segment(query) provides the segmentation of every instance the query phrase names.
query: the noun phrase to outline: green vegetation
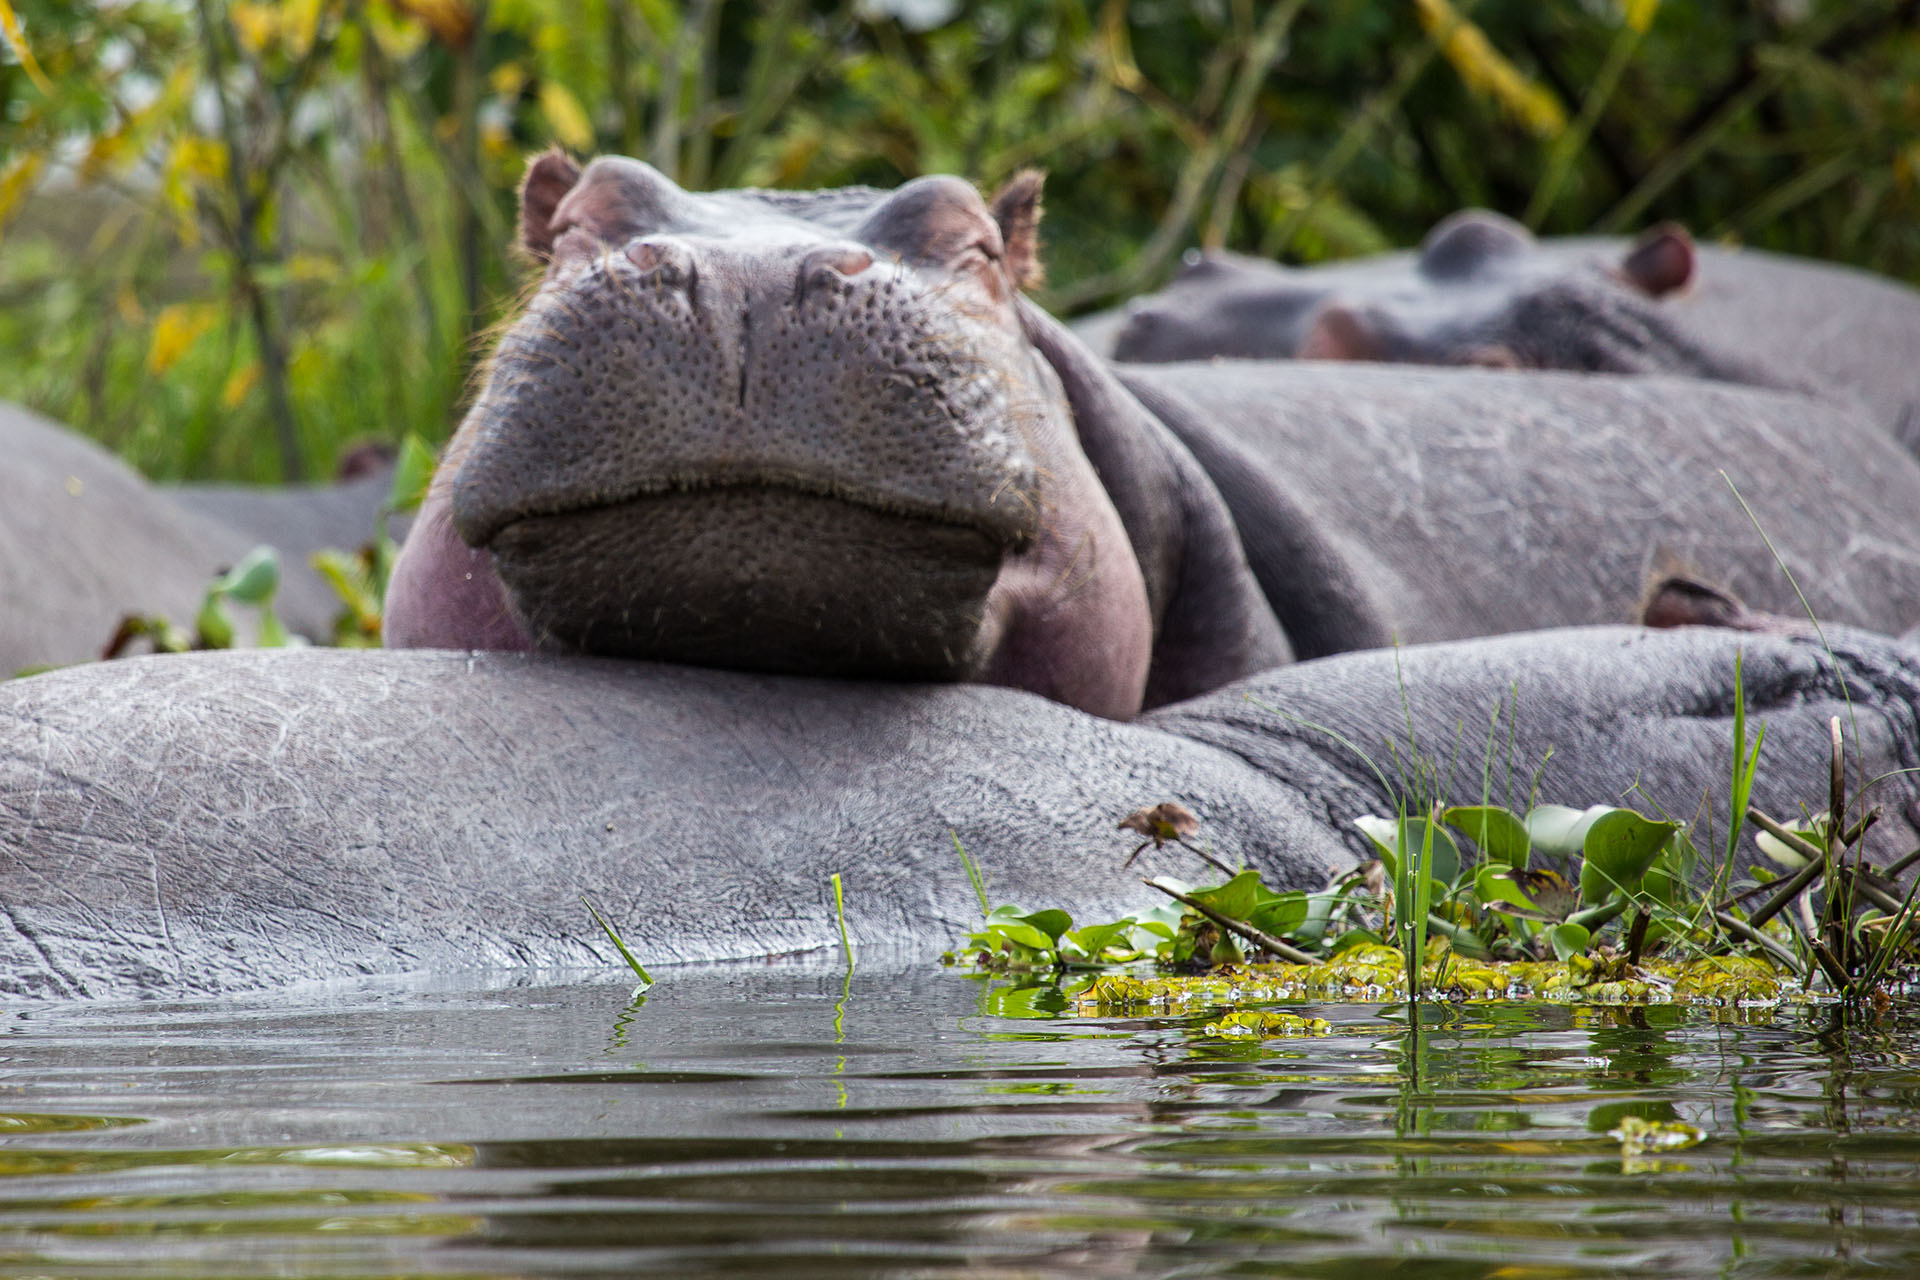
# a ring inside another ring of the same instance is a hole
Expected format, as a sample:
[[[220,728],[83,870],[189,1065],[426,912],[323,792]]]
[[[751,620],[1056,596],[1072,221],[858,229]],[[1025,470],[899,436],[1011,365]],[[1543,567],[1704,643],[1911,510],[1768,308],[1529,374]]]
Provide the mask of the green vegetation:
[[[1827,810],[1792,828],[1749,805],[1765,729],[1750,738],[1737,667],[1730,801],[1756,828],[1761,852],[1794,869],[1784,876],[1757,865],[1744,885],[1733,885],[1742,821],[1732,823],[1718,868],[1709,868],[1688,825],[1617,806],[1534,805],[1523,812],[1492,804],[1425,807],[1425,818],[1356,818],[1376,855],[1320,892],[1274,891],[1250,868],[1197,888],[1164,877],[1143,882],[1174,901],[1148,912],[1079,927],[1065,910],[987,909],[977,870],[967,858],[984,916],[963,952],[946,957],[1002,973],[1101,970],[1152,960],[1159,975],[1111,974],[1076,985],[1080,1002],[1105,1009],[1140,1003],[1290,999],[1557,998],[1603,1002],[1683,1000],[1723,1005],[1763,1002],[1820,988],[1851,1001],[1882,998],[1889,983],[1920,959],[1920,884],[1901,895],[1898,876],[1920,858],[1920,850],[1876,869],[1857,852],[1880,815],[1858,803],[1849,821],[1844,745],[1837,717],[1832,723],[1831,793]],[[1179,804],[1166,803],[1123,819],[1125,830],[1161,830],[1184,846],[1199,823]],[[1430,787],[1437,770],[1414,768]]]
[[[1704,234],[1920,277],[1920,4],[1912,0],[1814,0],[1793,4],[1441,0],[953,2],[948,19],[920,30],[852,0],[582,0],[193,0],[139,0],[110,6],[7,0],[0,68],[0,354],[10,395],[96,436],[158,479],[319,477],[357,436],[443,438],[456,417],[488,327],[512,301],[524,269],[510,251],[514,186],[527,155],[549,145],[641,155],[689,186],[891,184],[927,171],[961,172],[989,187],[1033,163],[1050,168],[1047,304],[1070,312],[1157,285],[1196,242],[1310,262],[1410,243],[1453,208],[1486,204],[1553,232],[1624,231],[1672,217]]]

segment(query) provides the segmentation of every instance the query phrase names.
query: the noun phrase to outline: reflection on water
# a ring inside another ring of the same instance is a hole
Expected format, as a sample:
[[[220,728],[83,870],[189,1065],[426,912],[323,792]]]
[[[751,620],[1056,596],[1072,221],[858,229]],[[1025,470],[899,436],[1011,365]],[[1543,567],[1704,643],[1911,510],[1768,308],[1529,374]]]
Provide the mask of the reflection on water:
[[[572,983],[486,980],[333,988],[213,1004],[25,1007],[0,1016],[0,1275],[438,1274],[483,1276],[673,1274],[1213,1275],[1508,1277],[1920,1274],[1920,1015],[1905,1009],[1853,1026],[1835,1009],[1793,1009],[1721,1018],[1700,1009],[1469,1004],[1425,1009],[1417,1044],[1400,1007],[1313,1006],[1332,1035],[1251,1043],[1201,1037],[1206,1009],[1175,1017],[1073,1018],[1058,992],[972,978],[927,964],[866,962],[850,982],[829,964],[668,971],[642,1003],[612,971]],[[1626,1159],[1610,1132],[1628,1115],[1697,1125],[1706,1141],[1683,1151]]]

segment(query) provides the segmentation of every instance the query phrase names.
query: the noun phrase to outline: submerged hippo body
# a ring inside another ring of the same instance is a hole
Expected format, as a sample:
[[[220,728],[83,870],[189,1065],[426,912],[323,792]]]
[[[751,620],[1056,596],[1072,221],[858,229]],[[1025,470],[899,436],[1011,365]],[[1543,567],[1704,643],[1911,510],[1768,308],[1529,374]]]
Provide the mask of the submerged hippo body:
[[[1037,185],[1017,183],[989,206],[957,179],[923,179],[895,191],[687,194],[638,161],[602,158],[583,170],[549,155],[530,171],[522,219],[527,246],[548,265],[525,315],[507,331],[483,392],[451,446],[389,591],[388,643],[406,647],[540,648],[794,672],[976,680],[1024,688],[1112,717],[1191,696],[1280,661],[1384,644],[1626,620],[1652,574],[1679,570],[1738,593],[1761,611],[1789,612],[1798,598],[1718,472],[1726,467],[1823,616],[1892,633],[1920,621],[1920,466],[1855,414],[1802,396],[1686,380],[1266,364],[1110,368],[1016,292],[1031,267]],[[1672,246],[1650,245],[1634,259],[1652,279]]]
[[[961,939],[979,917],[954,838],[981,864],[994,902],[1069,909],[1084,922],[1154,904],[1139,874],[1205,875],[1191,854],[1150,850],[1128,871],[1119,815],[1172,798],[1202,817],[1201,842],[1283,885],[1317,887],[1366,853],[1352,817],[1393,812],[1408,761],[1428,762],[1472,804],[1484,794],[1522,806],[1537,769],[1543,799],[1578,805],[1619,800],[1688,817],[1727,786],[1734,659],[1741,652],[1748,714],[1768,726],[1755,804],[1784,817],[1825,792],[1827,717],[1846,716],[1869,777],[1920,764],[1920,663],[1912,651],[1842,628],[1829,629],[1837,670],[1818,641],[1694,628],[1673,632],[1605,628],[1346,656],[1292,666],[1121,725],[1016,691],[969,686],[848,683],[542,655],[302,650],[171,655],[62,671],[0,686],[0,990],[16,996],[106,997],[217,992],[370,973],[617,962],[580,901],[593,898],[647,963],[775,954],[838,945],[828,876],[843,875],[847,926],[857,945],[898,944],[927,959]],[[1886,849],[1910,846],[1912,781],[1900,774],[1875,790]]]
[[[1859,404],[1884,426],[1920,435],[1920,291],[1852,269],[1757,251],[1695,246],[1678,228],[1659,228],[1637,242],[1589,238],[1537,241],[1516,223],[1483,211],[1467,211],[1438,225],[1421,250],[1300,269],[1228,253],[1197,256],[1163,292],[1074,325],[1097,350],[1126,362],[1167,362],[1219,357],[1331,359],[1631,373],[1667,373],[1814,391]]]

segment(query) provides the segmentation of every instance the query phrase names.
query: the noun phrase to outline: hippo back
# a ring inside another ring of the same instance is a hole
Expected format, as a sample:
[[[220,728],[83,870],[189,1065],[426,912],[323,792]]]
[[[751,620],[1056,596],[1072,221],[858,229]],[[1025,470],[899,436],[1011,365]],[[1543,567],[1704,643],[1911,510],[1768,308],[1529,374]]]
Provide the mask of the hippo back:
[[[1340,550],[1377,610],[1402,642],[1450,639],[1548,626],[1630,620],[1652,575],[1678,569],[1717,584],[1765,611],[1798,618],[1806,612],[1780,565],[1791,571],[1817,616],[1896,634],[1920,619],[1920,541],[1911,514],[1920,510],[1920,465],[1859,414],[1808,397],[1693,380],[1337,364],[1230,362],[1120,367],[1121,380],[1186,441],[1225,496],[1270,600],[1306,589],[1267,527],[1275,510],[1296,509]],[[1742,509],[1732,486],[1752,505],[1771,547]]]
[[[125,614],[160,614],[182,624],[192,621],[212,575],[235,554],[231,545],[221,546],[214,530],[153,490],[137,473],[93,443],[21,408],[0,404],[0,558],[0,679],[28,666],[69,664],[97,658]]]

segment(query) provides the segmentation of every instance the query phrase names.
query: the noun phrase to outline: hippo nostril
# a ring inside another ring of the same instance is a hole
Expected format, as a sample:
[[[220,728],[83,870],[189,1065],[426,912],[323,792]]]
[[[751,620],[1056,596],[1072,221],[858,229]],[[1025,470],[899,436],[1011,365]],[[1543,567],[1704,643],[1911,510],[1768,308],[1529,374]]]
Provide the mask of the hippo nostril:
[[[872,267],[874,260],[872,254],[857,245],[829,245],[810,250],[801,258],[795,284],[795,303],[805,297],[809,290],[838,284]]]
[[[651,238],[635,238],[627,243],[623,251],[625,257],[642,272],[656,277],[662,283],[670,286],[686,283],[692,277],[692,257],[686,247],[670,240]]]
[[[809,273],[823,268],[832,270],[840,275],[850,277],[868,269],[874,260],[870,252],[857,246],[846,245],[820,248],[809,252],[804,260],[804,267]]]

